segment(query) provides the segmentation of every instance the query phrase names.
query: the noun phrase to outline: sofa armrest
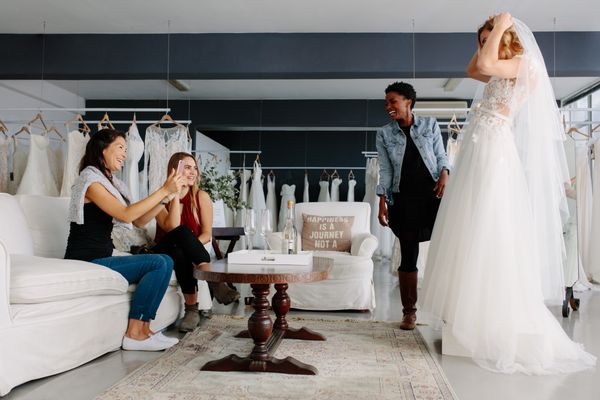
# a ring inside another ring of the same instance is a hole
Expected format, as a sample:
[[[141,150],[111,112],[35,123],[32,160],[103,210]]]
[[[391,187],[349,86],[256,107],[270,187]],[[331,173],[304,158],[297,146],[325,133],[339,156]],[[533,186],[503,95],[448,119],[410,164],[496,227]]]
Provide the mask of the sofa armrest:
[[[10,306],[9,297],[10,299],[10,257],[6,246],[0,239],[0,330],[10,325],[11,325]]]
[[[352,239],[351,248],[351,254],[354,256],[363,256],[371,258],[378,246],[378,239],[373,235],[369,233],[364,233],[355,235]]]

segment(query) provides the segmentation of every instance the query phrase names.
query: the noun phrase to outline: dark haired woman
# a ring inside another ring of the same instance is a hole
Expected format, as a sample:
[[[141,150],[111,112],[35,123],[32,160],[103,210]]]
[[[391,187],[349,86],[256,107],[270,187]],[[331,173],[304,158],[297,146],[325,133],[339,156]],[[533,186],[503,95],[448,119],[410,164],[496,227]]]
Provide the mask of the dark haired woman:
[[[386,110],[393,121],[377,132],[376,143],[380,166],[380,183],[377,188],[377,193],[380,197],[378,218],[381,225],[390,227],[400,242],[402,259],[398,271],[401,299],[403,307],[403,318],[400,329],[411,330],[416,326],[417,280],[418,275],[417,264],[419,249],[419,243],[430,239],[440,202],[448,178],[449,164],[439,126],[435,118],[415,116],[412,112],[416,99],[416,93],[412,85],[402,82],[396,82],[386,87]]]
[[[123,275],[128,282],[137,284],[130,309],[128,325],[122,344],[123,350],[141,350],[154,351],[166,349],[177,343],[177,339],[169,338],[160,333],[154,334],[150,329],[150,320],[155,318],[156,312],[166,290],[172,273],[173,263],[169,256],[159,254],[112,257],[113,247],[111,237],[113,226],[113,219],[127,225],[145,226],[161,209],[160,202],[173,193],[177,193],[183,184],[183,178],[172,171],[162,187],[147,198],[129,205],[129,193],[124,183],[113,177],[113,173],[121,170],[126,158],[126,142],[124,133],[109,129],[104,129],[93,135],[88,143],[80,167],[80,174],[73,187],[69,209],[69,217],[71,222],[65,258],[87,261],[105,266]]]

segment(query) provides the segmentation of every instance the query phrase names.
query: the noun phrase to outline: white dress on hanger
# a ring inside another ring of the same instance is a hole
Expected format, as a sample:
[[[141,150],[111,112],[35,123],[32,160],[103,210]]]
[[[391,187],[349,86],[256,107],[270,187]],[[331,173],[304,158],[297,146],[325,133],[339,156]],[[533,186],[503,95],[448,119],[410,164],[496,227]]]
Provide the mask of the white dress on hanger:
[[[8,164],[9,154],[9,149],[10,139],[0,135],[0,192],[8,192],[9,172]]]
[[[128,130],[127,141],[127,156],[125,168],[125,178],[124,180],[129,189],[132,198],[128,200],[132,202],[136,202],[140,200],[139,169],[139,162],[144,154],[145,147],[143,141],[140,136],[138,128],[136,123],[133,123]]]
[[[584,270],[587,276],[591,276],[591,266],[589,258],[590,250],[590,237],[592,225],[592,213],[593,203],[592,180],[588,154],[589,149],[587,143],[577,143],[576,150],[576,157],[577,171],[576,175],[578,230],[578,240],[579,252]],[[600,276],[596,276],[596,281],[600,281]]]
[[[260,211],[266,209],[266,203],[262,177],[262,170],[259,162],[255,160],[254,164],[252,180],[249,197],[250,197],[251,204],[250,208],[254,209],[256,216],[256,234],[253,241],[254,248],[263,248],[264,243],[259,234],[261,226],[260,221]]]
[[[355,189],[356,183],[357,183],[355,179],[350,179],[348,182],[348,187],[347,202],[354,202],[355,200]],[[373,212],[373,211],[374,210],[370,211]]]
[[[310,202],[309,190],[309,186],[308,175],[306,172],[304,178],[303,198],[303,202]]]
[[[246,207],[248,204],[249,185],[249,181],[251,177],[252,171],[244,169],[240,171],[239,179],[240,177],[240,183],[238,205],[239,209],[236,209],[235,217],[235,221],[234,225],[237,227],[244,227],[243,215],[243,211]],[[247,240],[246,236],[242,236],[235,246],[235,250],[241,250],[247,248]],[[244,203],[246,206],[242,206]]]
[[[453,138],[451,134],[450,136],[447,143],[447,154],[450,166],[453,166],[455,162],[457,154],[458,154],[460,146],[460,144],[459,140],[454,138]]]
[[[164,128],[152,125],[146,129],[145,144],[143,182],[140,192],[140,198],[143,198],[152,193],[162,186],[168,176],[167,171],[167,165],[170,158],[174,153],[181,152],[191,152],[191,147],[188,130],[185,126],[177,126],[170,128]]]
[[[331,187],[331,202],[335,202],[339,201],[339,187],[342,183],[342,179],[340,178],[335,178],[332,180]]]
[[[270,211],[271,223],[271,227],[272,231],[275,231],[278,225],[277,224],[278,219],[277,210],[277,198],[275,190],[275,176],[270,174],[271,175],[267,175],[267,191],[266,208]]]
[[[594,152],[595,158],[593,162],[593,186],[594,192],[592,208],[592,215],[590,239],[590,243],[597,244],[594,246],[590,246],[588,258],[589,260],[589,268],[591,277],[597,281],[600,281],[600,246],[597,245],[600,243],[600,139],[597,139],[594,145]]]
[[[26,168],[29,150],[27,149],[31,146],[27,146],[23,141],[18,142],[14,135],[12,138],[13,142],[12,163],[12,174],[11,179],[9,183],[9,194],[16,194]]]
[[[331,201],[331,199],[329,191],[329,181],[325,181],[321,180],[323,181],[319,181],[320,190],[318,198],[318,202],[327,202]]]
[[[368,158],[366,163],[365,186],[365,195],[362,201],[370,204],[371,212],[371,222],[370,224],[371,234],[377,237],[379,244],[374,256],[378,257],[391,258],[393,253],[393,248],[395,236],[389,227],[385,227],[381,226],[378,219],[379,203],[379,197],[376,193],[376,188],[379,182],[379,162],[378,158]]]
[[[71,197],[71,188],[79,174],[79,168],[82,158],[85,153],[85,149],[90,136],[81,132],[78,130],[73,130],[67,134],[67,157],[63,174],[60,196],[63,197]]]
[[[30,137],[30,150],[24,174],[17,191],[17,194],[27,194],[53,196],[58,196],[59,192],[53,174],[48,155],[49,141],[49,137],[33,134]]]
[[[295,184],[290,185],[284,184],[281,189],[280,196],[281,194],[281,201],[279,215],[279,220],[278,231],[283,233],[283,231],[287,217],[287,203],[290,199],[296,204],[295,192],[295,188],[296,188]]]
[[[50,144],[48,148],[48,156],[50,164],[53,177],[59,191],[58,196],[60,195],[60,190],[62,183],[62,179],[64,172],[65,161],[63,151],[63,147],[64,141],[50,140]]]
[[[581,370],[595,365],[595,358],[570,339],[554,316],[545,305],[541,277],[543,268],[540,255],[532,246],[535,229],[534,215],[531,206],[530,191],[521,159],[516,146],[511,116],[504,114],[513,101],[514,80],[492,77],[486,86],[480,108],[475,108],[461,143],[461,149],[441,203],[431,240],[422,292],[420,297],[422,308],[445,321],[447,333],[483,368],[505,373],[546,374]]]

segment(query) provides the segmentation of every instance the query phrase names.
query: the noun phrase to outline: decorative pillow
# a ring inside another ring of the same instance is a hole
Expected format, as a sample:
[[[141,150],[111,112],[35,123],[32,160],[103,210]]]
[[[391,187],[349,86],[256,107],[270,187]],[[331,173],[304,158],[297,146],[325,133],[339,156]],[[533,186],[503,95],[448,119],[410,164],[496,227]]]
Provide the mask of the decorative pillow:
[[[354,220],[354,216],[321,216],[302,214],[303,219],[302,236],[302,250],[331,251],[350,252],[351,246],[351,230]]]

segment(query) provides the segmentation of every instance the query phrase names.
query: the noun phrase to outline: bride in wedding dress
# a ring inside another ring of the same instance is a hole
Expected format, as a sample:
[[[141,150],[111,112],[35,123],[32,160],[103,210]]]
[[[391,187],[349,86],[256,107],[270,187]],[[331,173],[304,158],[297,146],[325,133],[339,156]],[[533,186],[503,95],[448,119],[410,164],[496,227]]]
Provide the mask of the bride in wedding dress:
[[[568,179],[557,106],[541,53],[530,30],[506,12],[488,20],[478,31],[479,48],[468,66],[468,75],[486,83],[481,101],[473,103],[456,162],[437,216],[426,266],[421,306],[442,319],[448,332],[481,367],[505,373],[547,374],[574,372],[595,366],[596,358],[570,339],[544,302],[560,302],[564,293],[562,220],[567,214],[564,184]]]

